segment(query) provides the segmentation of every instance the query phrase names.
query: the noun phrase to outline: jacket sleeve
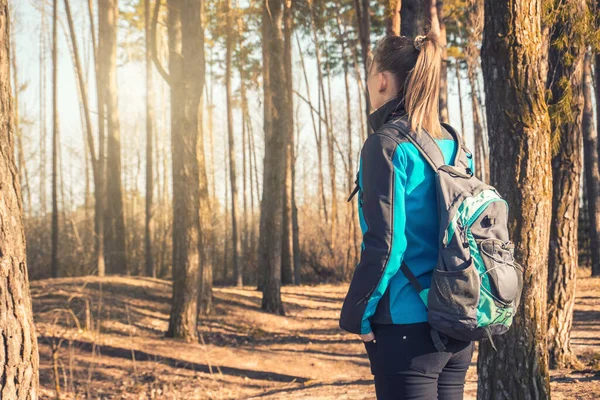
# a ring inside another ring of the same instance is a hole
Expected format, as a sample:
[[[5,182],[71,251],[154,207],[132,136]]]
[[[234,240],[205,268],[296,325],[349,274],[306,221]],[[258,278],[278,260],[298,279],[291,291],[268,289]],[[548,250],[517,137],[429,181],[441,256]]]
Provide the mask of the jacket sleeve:
[[[388,286],[390,278],[398,272],[406,247],[405,226],[406,218],[405,211],[406,159],[403,151],[396,141],[382,134],[373,134],[366,140],[361,153],[362,183],[362,213],[367,228],[364,232],[360,260],[354,272],[350,286],[342,307],[340,318],[340,328],[352,333],[365,334],[371,332],[369,319],[375,312],[378,303]]]

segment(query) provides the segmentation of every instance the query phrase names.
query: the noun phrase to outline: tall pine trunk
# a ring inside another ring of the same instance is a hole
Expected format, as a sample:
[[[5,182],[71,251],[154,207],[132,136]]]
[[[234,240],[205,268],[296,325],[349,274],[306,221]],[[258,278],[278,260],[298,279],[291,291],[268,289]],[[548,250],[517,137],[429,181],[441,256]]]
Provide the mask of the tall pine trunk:
[[[598,51],[595,56],[595,77],[596,121],[596,137],[600,138],[600,51]],[[595,247],[597,248],[591,250],[595,252],[597,262],[593,262],[593,257],[592,260],[592,276],[600,276],[600,247]],[[600,139],[597,139],[596,153],[600,158]],[[596,15],[598,18],[598,12],[600,12],[600,0],[598,0],[596,6]],[[599,225],[597,221],[596,226],[598,230]],[[600,236],[600,232],[596,234]],[[600,171],[600,164],[599,169]]]
[[[426,2],[428,7],[431,3],[431,0],[403,0],[401,11],[401,36],[408,36],[413,38],[425,31],[423,25]]]
[[[2,267],[0,271],[0,292],[2,296],[0,303],[0,398],[6,399],[33,400],[38,398],[39,364],[36,331],[34,326],[27,270],[25,238],[23,223],[23,213],[21,192],[14,154],[13,109],[10,79],[10,21],[8,0],[0,0],[0,176],[6,178],[0,188],[0,221],[11,221],[0,226],[0,263]]]
[[[106,198],[104,243],[105,257],[107,272],[114,274],[119,273],[129,273],[126,250],[126,242],[121,175],[121,150],[118,102],[117,62],[117,44],[118,0],[99,0],[98,6],[99,44],[98,59],[103,60],[104,66],[101,71],[104,90],[103,100],[106,112],[107,152],[106,165]]]
[[[153,66],[152,61],[150,39],[150,0],[144,0],[144,16],[146,47],[145,62],[146,60],[146,188],[145,211],[145,271],[147,276],[156,277],[156,270],[152,253],[152,231],[151,227],[152,219],[153,191],[153,149],[154,101],[152,71]]]
[[[388,0],[387,4],[386,15],[386,34],[389,36],[400,36],[401,19],[400,14],[402,6],[402,0]]]
[[[92,0],[88,0],[88,10],[93,49],[96,80],[96,85],[98,124],[98,154],[96,170],[94,191],[95,209],[94,231],[95,257],[96,267],[98,276],[104,276],[106,271],[104,248],[104,235],[105,217],[104,212],[106,203],[105,194],[105,109],[104,101],[105,95],[105,84],[104,71],[106,68],[106,59],[97,57],[99,53],[104,53],[105,42],[97,42],[94,20]]]
[[[229,169],[229,174],[231,190],[231,205],[232,227],[232,260],[235,286],[242,286],[243,284],[241,263],[239,259],[240,255],[240,239],[238,223],[238,198],[235,153],[233,130],[233,107],[231,81],[232,75],[233,35],[232,30],[234,26],[230,0],[225,1],[225,10],[228,29],[226,36],[226,65],[225,78],[227,109],[228,147]]]
[[[281,252],[283,228],[283,195],[285,188],[285,154],[287,142],[285,114],[286,115],[285,105],[287,98],[285,83],[284,60],[284,44],[282,27],[283,5],[283,0],[265,0],[263,4],[263,53],[268,53],[269,88],[264,94],[265,98],[264,105],[269,108],[269,124],[270,131],[265,132],[265,150],[263,174],[263,193],[261,205],[259,249],[258,254],[258,264],[263,266],[263,288],[262,309],[275,314],[283,315],[284,311],[280,293],[281,279]]]
[[[552,161],[553,187],[553,216],[551,225],[548,269],[548,347],[550,368],[563,368],[580,366],[571,348],[570,340],[575,300],[575,291],[578,262],[578,231],[581,164],[583,95],[582,97],[583,61],[585,50],[583,38],[577,35],[578,23],[585,19],[586,0],[565,0],[561,5],[565,8],[559,12],[558,21],[554,24],[549,55],[549,66],[547,86],[551,94],[549,105],[552,128],[553,142],[558,142]],[[563,40],[570,45],[565,46],[557,44]]]
[[[53,0],[53,7],[52,49],[52,106],[53,122],[52,145],[52,211],[51,234],[51,275],[55,278],[59,276],[58,245],[59,226],[58,215],[58,152],[59,142],[58,97],[58,45],[57,40],[58,18],[58,0]]]
[[[524,268],[524,284],[521,302],[511,329],[505,334],[494,339],[497,351],[487,342],[481,342],[479,349],[478,366],[479,375],[478,400],[526,399],[550,399],[546,341],[547,321],[546,313],[548,248],[552,206],[551,201],[552,185],[550,139],[550,124],[545,97],[546,72],[542,64],[545,50],[542,29],[542,0],[485,0],[485,22],[482,55],[491,151],[491,182],[505,198],[513,211],[509,216],[509,227],[512,241],[516,244],[515,258]]]
[[[205,285],[200,277],[209,261],[207,249],[210,247],[212,238],[208,192],[208,183],[205,168],[199,111],[205,78],[204,35],[202,20],[203,5],[201,0],[169,0],[167,4],[167,23],[169,50],[169,73],[165,72],[156,56],[156,47],[155,34],[160,2],[156,3],[153,18],[153,57],[159,71],[170,86],[171,92],[171,136],[173,195],[173,272],[172,305],[167,336],[194,342],[197,337],[196,328],[198,309],[198,300],[203,298],[200,288],[204,289]]]
[[[294,153],[294,121],[293,94],[292,47],[292,41],[293,19],[292,10],[293,0],[284,0],[283,28],[284,38],[284,67],[286,91],[286,100],[285,109],[287,145],[285,151],[285,183],[283,217],[282,256],[282,284],[295,284],[294,265],[294,241],[293,218],[292,214],[293,210],[293,196],[292,187],[293,183]]]
[[[357,17],[357,22],[362,59],[364,75],[365,89],[368,75],[368,59],[371,51],[370,38],[371,29],[370,28],[370,4],[369,0],[354,0],[356,19]],[[368,117],[370,113],[370,102],[368,92],[367,90],[364,91],[365,101],[365,107],[366,117]],[[371,127],[367,124],[366,131],[371,132]]]
[[[591,68],[592,60],[592,56],[589,52],[585,57],[584,62],[583,95],[584,101],[584,105],[582,127],[584,142],[584,155],[585,185],[587,192],[587,212],[589,220],[590,249],[591,255],[592,271],[600,271],[600,165],[598,147],[598,132],[594,126],[593,113],[592,90],[593,85]]]

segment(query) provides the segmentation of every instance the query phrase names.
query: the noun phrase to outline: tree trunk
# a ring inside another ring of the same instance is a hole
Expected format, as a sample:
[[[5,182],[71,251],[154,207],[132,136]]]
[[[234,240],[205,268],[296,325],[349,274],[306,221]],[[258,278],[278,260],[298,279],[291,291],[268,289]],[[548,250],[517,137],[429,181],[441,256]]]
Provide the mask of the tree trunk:
[[[58,157],[59,135],[58,104],[58,45],[57,40],[58,18],[58,0],[53,0],[53,7],[52,56],[52,101],[53,123],[52,146],[52,211],[51,234],[51,275],[55,278],[59,276],[58,243],[59,228],[58,223]]]
[[[24,203],[25,207],[23,212],[24,216],[32,212],[31,190],[30,189],[29,180],[23,146],[23,135],[20,127],[19,98],[21,90],[18,77],[18,72],[16,59],[15,40],[13,39],[11,43],[11,61],[14,92],[14,125],[16,141],[17,163],[20,183],[24,190],[26,201]]]
[[[544,40],[542,32],[542,5],[540,0],[485,0],[485,22],[482,55],[491,151],[491,182],[505,198],[513,211],[509,217],[510,238],[515,244],[515,258],[524,268],[524,284],[521,302],[511,329],[505,334],[494,339],[497,351],[487,342],[481,342],[479,349],[478,366],[479,376],[478,399],[550,399],[546,341],[547,321],[546,315],[548,246],[552,207],[551,200],[552,186],[550,140],[550,123],[544,95],[546,76],[543,64]]]
[[[248,202],[247,178],[248,166],[248,150],[247,152],[248,122],[249,114],[247,110],[247,101],[245,76],[243,70],[243,66],[240,61],[238,65],[240,77],[240,96],[242,120],[242,200],[243,204],[242,209],[242,254],[241,258],[243,263],[243,271],[247,273],[250,262],[251,253],[249,247],[249,237]],[[243,29],[240,25],[240,31]]]
[[[46,146],[47,139],[46,96],[46,55],[47,51],[46,48],[47,44],[46,35],[46,7],[42,7],[40,33],[40,53],[39,57],[40,65],[40,73],[39,77],[40,81],[39,102],[40,134],[40,140],[39,144],[40,152],[40,173],[39,188],[40,210],[42,216],[46,216],[46,207],[47,203],[46,190],[46,155],[47,151]]]
[[[274,314],[283,315],[284,311],[280,293],[281,279],[281,252],[283,228],[283,193],[285,189],[285,154],[287,142],[285,114],[286,115],[285,105],[287,98],[285,82],[282,23],[283,5],[283,0],[265,0],[263,4],[263,53],[268,53],[269,90],[265,92],[264,106],[270,108],[269,112],[271,132],[266,132],[264,164],[263,193],[261,205],[259,249],[258,254],[258,264],[264,266],[262,309]]]
[[[600,139],[600,51],[595,54],[595,77],[596,121],[596,137]],[[600,244],[594,248],[592,242],[592,276],[600,276]],[[600,158],[600,140],[597,139],[596,153]],[[598,0],[596,7],[596,16],[600,10],[600,0]],[[596,220],[596,229],[600,229],[600,224]],[[599,210],[600,206],[596,206],[596,210]],[[600,232],[596,234],[600,237]],[[596,262],[593,261],[595,256]],[[600,172],[600,164],[598,168]]]
[[[433,4],[431,9],[432,16],[434,8],[436,12],[436,18],[431,17],[432,29],[436,29],[438,33],[440,43],[443,49],[442,56],[442,61],[440,75],[440,96],[439,100],[440,120],[445,123],[449,123],[448,107],[447,103],[448,93],[448,80],[447,43],[447,36],[445,23],[443,17],[443,0],[431,0]],[[432,27],[437,20],[438,28]]]
[[[472,111],[472,115],[474,139],[474,150],[475,174],[477,178],[487,183],[486,175],[489,171],[489,167],[485,162],[485,153],[483,133],[483,127],[481,123],[480,105],[476,90],[476,74],[475,70],[472,66],[468,66],[468,71],[467,71],[470,89]]]
[[[0,303],[0,399],[33,400],[38,399],[39,364],[36,331],[34,326],[26,262],[26,253],[21,192],[14,154],[13,117],[13,109],[10,79],[10,21],[8,0],[0,0],[0,162],[0,176],[4,177],[0,190],[1,203],[0,210],[0,220],[11,223],[2,223],[0,239],[0,265],[0,292],[2,296]]]
[[[592,73],[591,68],[592,56],[589,52],[585,57],[584,62],[583,96],[584,100],[584,105],[582,127],[584,142],[584,153],[585,187],[587,191],[587,206],[589,222],[590,247],[592,271],[597,271],[600,276],[600,167],[599,154],[597,150],[598,146],[598,131],[594,128],[592,93]]]
[[[201,264],[207,262],[206,250],[211,245],[207,241],[210,236],[210,224],[199,226],[207,223],[209,212],[207,182],[203,154],[198,155],[199,149],[203,150],[200,131],[199,108],[203,91],[205,66],[204,51],[204,34],[201,17],[202,11],[202,0],[169,0],[167,4],[168,11],[167,22],[169,49],[169,75],[164,71],[153,52],[154,59],[161,74],[169,84],[171,89],[171,137],[173,189],[173,297],[168,330],[165,336],[195,341],[197,337],[196,328],[198,309],[198,299],[203,297],[200,291]],[[153,34],[157,21],[159,2],[157,2],[153,19]]]
[[[387,4],[386,15],[386,35],[391,36],[399,36],[401,23],[400,13],[402,6],[402,0],[388,0]]]
[[[104,246],[107,272],[112,274],[123,273],[129,273],[126,250],[126,242],[121,175],[121,154],[118,97],[118,87],[116,66],[117,58],[117,44],[118,0],[99,0],[98,6],[99,44],[98,58],[105,64],[101,71],[104,88],[103,100],[106,108],[107,148],[106,171],[106,200],[110,207],[106,207],[105,219]]]
[[[467,34],[464,52],[467,66],[467,77],[469,82],[471,102],[474,139],[474,150],[475,174],[477,178],[485,182],[488,182],[489,168],[487,157],[486,141],[484,137],[484,127],[482,123],[481,106],[478,94],[478,83],[477,74],[480,56],[479,44],[481,40],[481,35],[483,27],[483,0],[469,0],[467,11],[468,15],[466,27]]]
[[[94,51],[94,61],[96,77],[96,85],[98,116],[98,154],[95,181],[94,195],[95,205],[95,235],[94,240],[96,256],[96,265],[98,276],[104,276],[106,271],[104,251],[105,199],[105,109],[104,99],[105,97],[105,58],[99,59],[98,53],[104,54],[105,43],[97,41],[95,32],[92,0],[88,0],[88,10],[92,40]]]
[[[145,257],[146,275],[152,277],[156,277],[156,270],[153,259],[152,252],[152,231],[151,227],[152,219],[153,191],[153,135],[154,113],[154,101],[152,71],[153,66],[152,61],[150,38],[150,0],[144,0],[144,16],[146,47],[145,51],[146,65],[146,182],[145,227]]]
[[[404,0],[401,9],[401,35],[413,38],[424,32],[423,22],[424,18],[423,18],[425,3],[423,0]],[[428,0],[426,2],[430,4],[431,0]]]
[[[227,104],[228,147],[229,169],[231,192],[232,241],[232,260],[235,286],[242,286],[243,284],[241,265],[239,260],[240,250],[239,230],[237,225],[238,219],[238,211],[237,207],[238,201],[237,183],[234,140],[233,135],[233,110],[231,82],[232,72],[232,63],[233,41],[232,29],[227,29],[226,40],[226,63],[225,80]],[[227,24],[231,28],[233,28],[233,21],[230,0],[225,1],[225,9]]]
[[[550,368],[568,368],[581,366],[571,348],[570,341],[575,295],[576,278],[578,263],[578,232],[582,134],[581,127],[582,121],[583,101],[582,90],[584,46],[576,31],[578,22],[585,18],[585,0],[571,0],[562,4],[567,7],[560,12],[558,21],[554,24],[549,55],[549,65],[547,89],[551,91],[549,106],[553,136],[558,144],[552,160],[553,188],[553,216],[551,225],[548,269],[548,347]],[[569,46],[559,46],[555,44],[565,39]]]
[[[364,76],[365,88],[368,75],[368,61],[371,50],[370,43],[370,35],[371,31],[370,26],[370,4],[369,0],[354,0],[357,22],[359,38],[364,71]],[[370,113],[370,101],[368,95],[368,90],[364,90],[365,102],[365,109],[367,120]],[[371,130],[370,125],[367,123],[367,135]],[[400,20],[404,20],[403,16]]]
[[[293,219],[292,215],[293,209],[293,196],[292,189],[293,181],[292,170],[294,166],[294,121],[293,94],[292,44],[293,17],[292,12],[293,0],[284,0],[283,28],[284,38],[284,52],[283,56],[285,80],[286,97],[285,110],[287,144],[285,151],[285,175],[284,194],[283,217],[282,256],[282,284],[295,284],[294,265],[294,242]]]
[[[462,86],[460,68],[460,63],[458,59],[456,59],[455,62],[455,71],[457,83],[458,96],[459,104],[460,122],[461,126],[461,134],[464,135],[465,133],[464,116],[463,111],[462,90]]]

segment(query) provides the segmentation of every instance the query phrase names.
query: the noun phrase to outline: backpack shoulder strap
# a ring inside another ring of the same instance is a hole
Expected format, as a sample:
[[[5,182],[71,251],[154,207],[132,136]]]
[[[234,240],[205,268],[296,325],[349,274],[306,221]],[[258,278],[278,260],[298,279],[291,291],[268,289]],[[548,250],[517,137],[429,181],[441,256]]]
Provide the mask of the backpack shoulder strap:
[[[390,122],[390,126],[395,128],[413,144],[428,163],[435,171],[446,165],[443,154],[436,142],[426,130],[422,128],[422,132],[418,134],[410,128],[405,118],[400,118]]]

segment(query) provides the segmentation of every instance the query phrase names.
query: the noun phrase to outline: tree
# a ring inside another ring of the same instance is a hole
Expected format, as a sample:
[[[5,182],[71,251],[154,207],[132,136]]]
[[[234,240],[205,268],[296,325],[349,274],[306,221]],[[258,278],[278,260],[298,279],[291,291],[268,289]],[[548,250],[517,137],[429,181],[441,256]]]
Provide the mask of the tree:
[[[402,0],[390,0],[387,2],[386,13],[386,35],[400,36],[401,18],[400,14],[402,6]]]
[[[150,0],[144,0],[144,18],[145,38],[146,52],[145,50],[146,84],[146,181],[145,226],[145,253],[146,275],[152,277],[156,277],[156,269],[153,261],[152,250],[152,232],[151,228],[152,216],[153,192],[153,145],[154,103],[152,72],[152,61],[150,37],[151,32],[150,7]]]
[[[283,315],[284,311],[280,293],[281,279],[282,231],[283,227],[283,195],[285,188],[285,155],[287,142],[285,113],[285,104],[287,99],[283,61],[284,44],[282,27],[283,7],[283,0],[264,0],[263,7],[263,54],[268,53],[268,86],[264,89],[265,125],[269,129],[265,131],[265,150],[263,174],[263,192],[261,205],[258,257],[258,264],[262,266],[265,275],[262,279],[262,309],[275,314]]]
[[[0,176],[14,178],[4,180],[0,188],[0,196],[2,200],[0,208],[0,220],[12,222],[2,225],[0,239],[0,262],[2,266],[0,274],[0,292],[2,296],[0,303],[0,397],[4,399],[36,399],[38,395],[39,365],[37,341],[33,318],[27,271],[25,240],[22,215],[23,213],[21,191],[18,179],[14,179],[18,174],[14,154],[14,139],[12,95],[10,81],[10,21],[8,0],[0,0],[0,162]]]
[[[116,71],[117,53],[117,42],[118,0],[98,0],[98,24],[99,28],[98,41],[98,60],[104,65],[99,70],[102,94],[105,110],[107,139],[106,148],[106,203],[111,205],[105,209],[104,240],[105,259],[109,273],[130,272],[127,265],[126,242],[121,175],[121,151],[118,100],[118,88]]]
[[[545,97],[546,72],[543,65],[545,48],[542,30],[542,0],[486,0],[482,57],[490,141],[491,182],[506,199],[512,211],[509,217],[510,238],[515,244],[515,258],[524,268],[524,286],[520,305],[512,327],[507,333],[494,339],[497,352],[486,342],[482,342],[479,349],[478,365],[479,377],[478,398],[499,400],[520,398],[550,399],[550,392],[547,359],[546,333],[547,265],[552,192],[550,138],[550,124]]]
[[[578,246],[577,237],[578,229],[582,139],[581,122],[583,107],[582,85],[583,73],[583,59],[586,46],[581,27],[586,19],[586,0],[564,0],[557,5],[556,18],[552,29],[547,86],[550,91],[549,108],[551,121],[554,153],[552,161],[553,187],[553,215],[550,235],[548,285],[548,339],[549,363],[551,368],[565,368],[579,365],[570,347],[570,335],[573,319],[573,310],[575,303],[575,284],[578,262]]]
[[[52,145],[52,211],[51,234],[51,275],[55,278],[59,276],[58,252],[58,237],[59,233],[58,208],[58,198],[57,194],[58,188],[58,157],[59,135],[58,104],[57,106],[58,96],[58,45],[57,41],[58,11],[58,0],[53,0],[53,17],[52,40],[52,104],[53,122]]]
[[[234,47],[233,26],[233,12],[231,8],[231,0],[225,0],[226,25],[228,28],[226,31],[226,65],[225,78],[227,109],[228,151],[229,161],[229,170],[231,190],[231,206],[232,228],[232,259],[234,279],[236,286],[243,286],[243,273],[240,260],[240,237],[238,223],[238,197],[236,167],[235,156],[235,147],[233,129],[233,107],[231,82],[232,74],[232,59]]]
[[[294,121],[293,82],[292,47],[293,15],[293,0],[284,0],[283,28],[284,40],[284,68],[286,87],[286,129],[287,143],[285,151],[285,173],[284,196],[283,221],[282,252],[282,284],[297,284],[294,273],[295,267],[294,241],[295,241],[293,222],[294,195],[293,190],[293,178],[295,165],[294,146]]]
[[[466,42],[464,47],[465,59],[467,66],[467,75],[469,83],[472,111],[473,131],[474,135],[475,171],[477,177],[483,181],[488,181],[489,170],[488,155],[481,115],[481,106],[477,92],[477,73],[479,66],[480,53],[479,44],[483,27],[483,0],[469,0],[466,12],[467,16],[466,27]]]
[[[167,24],[169,48],[169,73],[162,67],[156,49],[156,28],[161,0],[155,4],[152,22],[152,56],[158,70],[171,89],[171,127],[173,194],[173,270],[172,305],[167,336],[194,342],[197,337],[196,328],[198,309],[198,299],[203,298],[203,293],[199,293],[200,288],[205,289],[207,284],[199,280],[204,268],[209,268],[210,258],[207,249],[210,245],[212,236],[208,190],[208,182],[205,169],[204,149],[199,118],[199,111],[205,78],[204,28],[202,23],[203,5],[202,0],[168,0]]]
[[[403,0],[401,10],[401,35],[406,36],[413,37],[413,38],[420,34],[422,34],[424,29],[423,24],[424,3],[430,4],[430,0],[425,1],[419,0]]]
[[[591,66],[592,62],[592,55],[588,52],[585,57],[584,62],[583,95],[584,101],[584,105],[582,127],[584,144],[583,148],[584,154],[585,185],[587,192],[587,202],[589,223],[590,247],[592,267],[592,271],[600,271],[600,165],[598,147],[598,131],[594,128],[592,94],[592,85],[593,87]]]
[[[366,89],[366,82],[368,75],[368,59],[371,52],[370,39],[370,4],[369,0],[354,0],[356,19],[357,17],[358,34],[361,47],[361,51],[364,73],[365,87]],[[365,107],[366,116],[368,117],[370,113],[370,103],[367,90],[364,90],[365,102],[366,106]],[[367,130],[369,133],[371,129],[367,123]],[[400,18],[404,21],[404,16]]]
[[[600,50],[597,50],[595,57],[595,88],[596,110],[596,138],[600,137],[600,61]],[[595,248],[592,245],[592,251],[595,251],[595,256],[596,262],[593,263],[594,255],[592,259],[592,276],[600,276],[600,245]],[[600,0],[597,0],[595,14],[597,19],[596,22],[597,26],[600,26],[600,17],[598,13],[600,10]],[[597,139],[596,153],[600,156],[600,140]],[[596,227],[597,231],[593,233],[596,237],[600,236],[600,231],[597,230],[600,226],[596,220]],[[598,208],[596,208],[596,213],[598,212]]]

